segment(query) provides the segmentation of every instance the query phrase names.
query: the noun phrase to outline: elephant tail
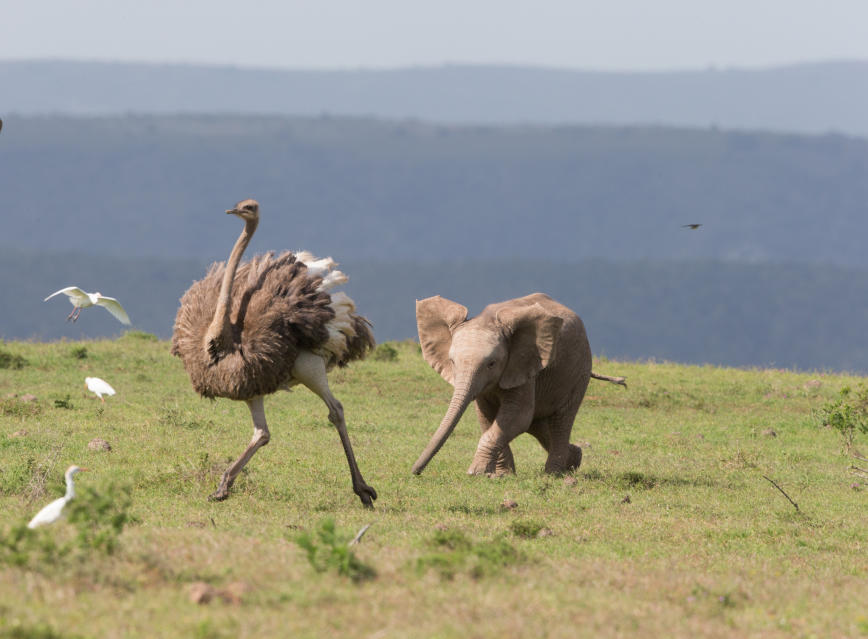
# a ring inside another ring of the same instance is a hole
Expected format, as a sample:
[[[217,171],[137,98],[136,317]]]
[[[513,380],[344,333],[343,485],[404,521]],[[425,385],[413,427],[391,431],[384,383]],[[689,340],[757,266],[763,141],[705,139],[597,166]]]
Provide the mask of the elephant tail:
[[[626,377],[616,377],[604,375],[597,374],[592,371],[590,375],[592,378],[604,381],[607,381],[611,383],[621,385],[627,388]]]

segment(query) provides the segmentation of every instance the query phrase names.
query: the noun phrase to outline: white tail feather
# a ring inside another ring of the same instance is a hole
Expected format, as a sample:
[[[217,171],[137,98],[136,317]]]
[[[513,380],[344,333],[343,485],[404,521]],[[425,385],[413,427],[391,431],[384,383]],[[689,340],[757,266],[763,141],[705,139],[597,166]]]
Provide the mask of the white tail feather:
[[[335,270],[328,273],[323,279],[322,283],[318,288],[323,291],[328,291],[347,282],[349,278],[341,270]]]
[[[296,253],[296,258],[307,266],[308,274],[313,277],[321,277],[322,281],[317,290],[329,292],[331,300],[329,306],[335,311],[335,317],[327,323],[328,339],[317,351],[331,363],[344,357],[347,351],[348,340],[356,336],[355,325],[352,316],[355,310],[355,303],[347,294],[341,291],[332,293],[333,289],[346,283],[349,279],[347,275],[341,271],[336,269],[337,263],[330,257],[318,259],[310,252],[305,251]]]

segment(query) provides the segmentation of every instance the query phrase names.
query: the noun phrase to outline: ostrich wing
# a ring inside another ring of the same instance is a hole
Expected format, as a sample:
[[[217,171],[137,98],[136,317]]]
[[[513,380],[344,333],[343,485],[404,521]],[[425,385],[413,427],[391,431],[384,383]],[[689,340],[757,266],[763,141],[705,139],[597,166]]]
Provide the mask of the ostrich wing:
[[[122,323],[130,326],[131,322],[126,312],[120,303],[115,298],[100,296],[96,303],[105,308]]]
[[[28,524],[28,528],[34,528],[41,525],[51,523],[60,518],[62,511],[66,503],[65,497],[61,497],[51,502],[39,511]]]
[[[84,303],[89,303],[90,300],[86,292],[75,286],[70,286],[59,290],[45,298],[43,301],[46,301],[51,298],[62,293],[69,296],[71,302],[76,306],[80,306]]]

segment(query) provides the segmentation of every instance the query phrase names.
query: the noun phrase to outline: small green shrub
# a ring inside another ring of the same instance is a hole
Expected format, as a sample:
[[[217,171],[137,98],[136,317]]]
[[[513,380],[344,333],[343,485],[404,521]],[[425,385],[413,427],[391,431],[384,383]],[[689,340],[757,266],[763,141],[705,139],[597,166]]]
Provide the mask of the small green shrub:
[[[76,542],[80,550],[97,550],[109,555],[114,553],[118,545],[118,539],[124,527],[130,520],[128,510],[131,504],[131,492],[129,487],[111,484],[101,491],[89,486],[83,487],[80,494],[66,506],[68,521],[77,528]]]
[[[54,630],[51,626],[41,624],[33,626],[27,626],[17,623],[10,626],[0,625],[0,639],[75,639],[81,636],[65,634]]]
[[[83,487],[75,498],[66,505],[64,512],[66,519],[76,530],[73,537],[56,534],[58,523],[50,524],[31,530],[24,523],[17,524],[0,534],[0,564],[26,567],[35,570],[54,570],[65,560],[86,561],[95,552],[106,555],[113,555],[118,546],[118,539],[130,517],[127,512],[131,503],[129,487],[110,485],[101,492],[91,487]]]
[[[529,539],[537,536],[540,531],[544,528],[544,524],[535,521],[517,520],[510,523],[510,529],[516,536]]]
[[[87,347],[83,346],[79,346],[73,348],[70,352],[70,357],[77,359],[86,359],[88,356],[88,351]]]
[[[326,518],[318,524],[315,537],[306,532],[298,535],[292,540],[306,552],[308,560],[313,568],[318,572],[334,571],[356,582],[374,578],[376,574],[375,569],[357,558],[348,544],[352,536],[338,531],[333,518]]]
[[[143,331],[137,330],[130,330],[123,334],[121,339],[125,339],[154,342],[160,340],[157,336]]]
[[[189,418],[183,411],[175,407],[163,406],[159,420],[162,425],[177,428],[183,428],[187,430],[196,430],[200,428],[213,425],[213,421],[205,421]]]
[[[35,402],[25,402],[15,398],[8,398],[0,400],[0,414],[12,417],[24,418],[39,415],[42,410],[40,405]]]
[[[28,363],[26,359],[22,356],[10,353],[4,350],[0,349],[0,369],[6,369],[19,370],[25,367]]]
[[[456,530],[438,530],[429,544],[434,547],[434,551],[416,559],[416,569],[420,574],[432,568],[444,579],[452,579],[457,573],[465,573],[476,579],[496,574],[505,567],[520,562],[522,558],[519,552],[503,538],[499,537],[488,541],[476,542]]]
[[[399,352],[390,342],[385,342],[379,345],[373,350],[372,357],[375,361],[390,362],[394,362],[398,360]]]
[[[618,475],[618,482],[621,488],[632,488],[651,489],[657,484],[656,478],[650,477],[639,471],[628,471]]]
[[[838,398],[828,402],[821,408],[820,414],[823,426],[828,426],[839,432],[843,439],[845,448],[848,452],[852,449],[856,433],[868,434],[868,390],[860,383],[855,392],[847,385],[840,390]]]
[[[31,456],[24,458],[20,458],[0,469],[0,495],[5,494],[9,495],[19,493],[25,490],[32,478],[37,467],[35,459]]]

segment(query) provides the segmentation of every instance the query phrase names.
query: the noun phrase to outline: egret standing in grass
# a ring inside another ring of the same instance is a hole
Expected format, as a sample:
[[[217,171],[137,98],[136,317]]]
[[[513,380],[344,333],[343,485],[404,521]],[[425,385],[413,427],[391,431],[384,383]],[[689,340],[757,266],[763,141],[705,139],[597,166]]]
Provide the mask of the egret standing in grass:
[[[97,395],[102,402],[105,402],[103,395],[113,396],[117,393],[107,382],[99,378],[93,377],[86,377],[85,381],[87,389]]]
[[[120,303],[114,298],[103,296],[100,292],[92,293],[88,293],[79,288],[74,286],[69,286],[53,293],[44,299],[44,302],[57,295],[62,293],[68,296],[74,307],[73,311],[66,317],[67,321],[75,322],[78,318],[82,309],[95,305],[102,306],[121,322],[126,325],[131,325],[130,320],[126,312]]]
[[[41,525],[53,523],[59,519],[65,506],[75,495],[73,475],[81,471],[87,471],[87,469],[72,465],[67,470],[65,474],[66,488],[66,495],[53,501],[39,511],[28,524],[28,528],[32,529]]]

